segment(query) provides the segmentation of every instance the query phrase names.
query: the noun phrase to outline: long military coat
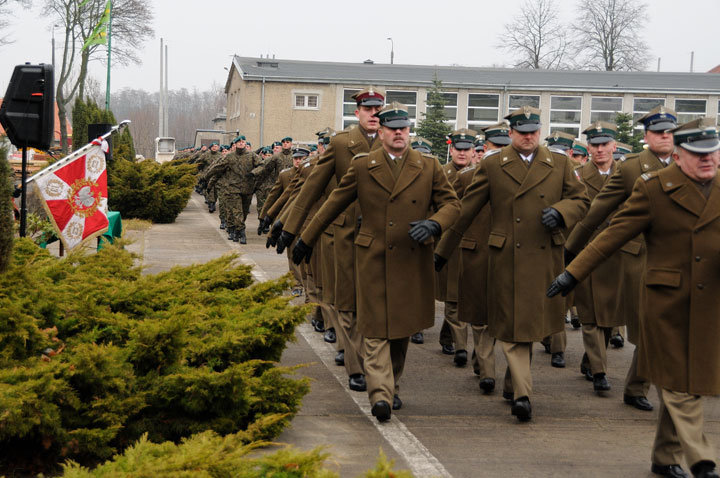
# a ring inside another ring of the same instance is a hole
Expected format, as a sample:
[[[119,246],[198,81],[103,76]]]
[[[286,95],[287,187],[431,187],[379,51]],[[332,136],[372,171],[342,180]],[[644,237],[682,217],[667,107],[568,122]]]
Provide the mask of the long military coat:
[[[612,327],[625,325],[625,314],[622,308],[622,302],[618,300],[618,278],[622,267],[620,251],[607,259],[603,264],[599,266],[583,281],[576,287],[574,304],[578,307],[578,313],[582,323],[597,325],[603,327]],[[592,161],[589,161],[576,170],[585,186],[591,202],[609,179],[610,175],[601,175],[597,167]],[[595,236],[607,227],[608,222],[603,222],[594,235]],[[612,163],[610,174],[612,174],[616,168],[615,162]]]
[[[428,218],[437,222],[443,230],[453,223],[459,211],[459,201],[436,159],[408,148],[403,155],[401,168],[396,179],[393,173],[389,157],[383,148],[370,153],[356,156],[346,174],[302,234],[302,240],[311,246],[327,226],[357,199],[362,217],[362,223],[355,239],[358,307],[357,312],[358,329],[364,337],[392,339],[407,337],[434,324],[433,240],[420,245],[409,237],[410,222]],[[431,209],[438,211],[430,216]]]
[[[571,227],[586,213],[589,202],[584,186],[576,179],[570,159],[564,154],[551,152],[545,147],[538,147],[529,168],[513,147],[509,146],[485,155],[463,198],[460,216],[439,245],[438,254],[446,258],[460,243],[464,233],[486,204],[491,204],[491,228],[488,241],[490,281],[488,287],[488,311],[489,331],[495,337],[506,342],[531,342],[538,341],[564,329],[564,298],[546,299],[545,292],[546,285],[563,270],[563,256],[562,247],[565,241],[562,228],[549,230],[541,223],[542,209],[551,206],[561,214],[567,228]]]
[[[288,167],[290,168],[283,169],[278,176],[277,180],[270,191],[266,199],[262,209],[259,215],[259,218],[264,218],[267,214],[268,211],[288,187],[293,177],[297,171],[297,168],[293,167]]]
[[[638,350],[639,373],[658,386],[675,391],[701,395],[720,395],[720,290],[720,255],[717,248],[720,243],[720,179],[715,177],[708,200],[676,164],[661,170],[645,174],[636,182],[632,195],[610,224],[566,269],[579,280],[583,279],[602,261],[639,233],[643,233],[648,250],[642,289],[641,341]]]
[[[617,162],[616,170],[593,200],[587,214],[577,225],[569,235],[566,245],[567,250],[577,253],[582,249],[596,230],[604,223],[608,224],[610,215],[623,205],[632,192],[635,182],[642,174],[664,168],[665,164],[650,150],[644,150],[643,153],[627,155],[625,160]],[[641,314],[640,307],[641,275],[644,268],[646,251],[644,240],[641,234],[621,247],[621,267],[616,278],[617,286],[617,303],[624,316],[627,327],[628,339],[631,343],[639,344],[638,334],[639,330],[638,318]]]
[[[353,157],[358,154],[381,148],[380,140],[376,138],[371,147],[360,127],[341,132],[332,137],[329,144],[303,185],[284,224],[283,230],[298,235],[311,207],[322,194],[334,175],[338,184],[349,168]],[[355,292],[355,251],[354,242],[357,219],[357,213],[355,204],[349,204],[346,210],[337,216],[334,223],[335,282],[335,307],[340,311],[356,311]]]
[[[458,282],[460,270],[460,253],[457,249],[448,259],[447,265],[440,271],[436,273],[436,286],[435,299],[439,301],[458,302]],[[462,167],[456,165],[452,161],[442,167],[450,184],[453,185],[458,172]]]
[[[472,222],[462,237],[459,247],[461,253],[458,286],[458,320],[475,325],[488,325],[487,306],[488,300],[487,291],[489,270],[488,269],[488,242],[490,230],[490,205],[486,204]],[[478,166],[472,165],[458,171],[453,186],[459,198],[462,199],[468,186],[471,184],[473,176]]]

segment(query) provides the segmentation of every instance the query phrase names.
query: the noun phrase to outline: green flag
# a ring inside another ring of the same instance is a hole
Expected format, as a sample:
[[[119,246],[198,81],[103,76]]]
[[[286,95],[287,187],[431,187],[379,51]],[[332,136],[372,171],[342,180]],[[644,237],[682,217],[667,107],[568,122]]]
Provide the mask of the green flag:
[[[83,45],[83,50],[93,45],[107,44],[107,29],[110,19],[111,0],[107,0],[105,9],[98,23]]]

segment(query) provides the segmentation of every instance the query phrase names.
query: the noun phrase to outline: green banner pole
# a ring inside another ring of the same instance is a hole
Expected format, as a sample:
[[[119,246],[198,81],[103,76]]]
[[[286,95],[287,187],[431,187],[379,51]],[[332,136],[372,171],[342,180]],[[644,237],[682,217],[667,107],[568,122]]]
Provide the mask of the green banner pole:
[[[112,20],[112,7],[113,9],[112,1],[110,1],[110,10],[108,23],[107,28],[107,72],[106,89],[106,93],[105,110],[109,111],[110,107],[110,103],[111,65],[111,42]]]

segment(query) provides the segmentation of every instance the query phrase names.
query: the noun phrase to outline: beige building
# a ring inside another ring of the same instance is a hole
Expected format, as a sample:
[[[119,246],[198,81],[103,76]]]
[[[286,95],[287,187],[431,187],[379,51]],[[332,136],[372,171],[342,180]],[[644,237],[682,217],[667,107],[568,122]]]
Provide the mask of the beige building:
[[[512,109],[528,104],[542,109],[543,137],[556,129],[576,136],[595,120],[613,120],[617,112],[631,113],[638,118],[659,104],[677,110],[680,123],[702,116],[720,117],[720,75],[710,73],[619,72],[534,70],[377,64],[372,62],[348,63],[287,60],[234,56],[226,83],[227,105],[226,130],[240,130],[254,145],[266,145],[289,134],[298,143],[315,143],[316,137],[314,133],[328,126],[340,130],[355,122],[352,94],[367,84],[386,88],[388,101],[398,101],[407,105],[414,124],[426,109],[426,96],[435,75],[441,80],[446,102],[446,119],[453,128],[476,128],[498,122]]]

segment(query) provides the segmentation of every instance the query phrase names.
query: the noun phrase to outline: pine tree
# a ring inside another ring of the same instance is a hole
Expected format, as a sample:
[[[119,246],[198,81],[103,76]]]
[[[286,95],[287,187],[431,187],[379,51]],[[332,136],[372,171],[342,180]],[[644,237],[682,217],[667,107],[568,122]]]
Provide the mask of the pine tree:
[[[632,126],[633,122],[633,117],[631,113],[626,113],[618,112],[615,118],[615,122],[617,126],[617,141],[631,145],[633,153],[640,152],[643,150],[640,134],[636,134]]]
[[[446,102],[442,94],[442,83],[438,78],[436,73],[433,78],[432,87],[428,92],[427,101],[427,108],[425,113],[423,113],[424,119],[420,121],[416,130],[417,134],[433,143],[432,153],[444,163],[447,153],[447,147],[446,138],[451,132],[451,128],[445,121],[445,113],[444,109]]]
[[[7,157],[7,150],[2,140],[0,140],[0,273],[6,270],[8,266],[12,249],[14,236],[13,225],[12,198],[11,169]]]

